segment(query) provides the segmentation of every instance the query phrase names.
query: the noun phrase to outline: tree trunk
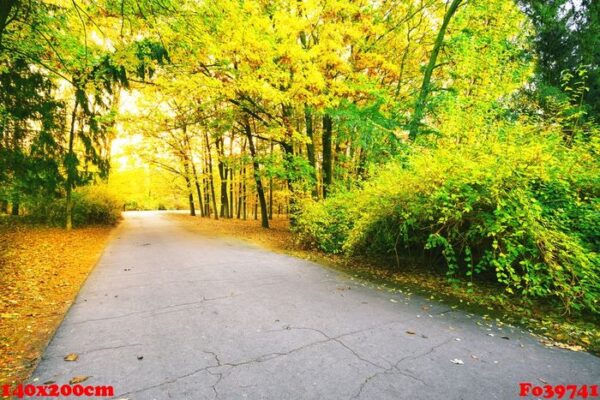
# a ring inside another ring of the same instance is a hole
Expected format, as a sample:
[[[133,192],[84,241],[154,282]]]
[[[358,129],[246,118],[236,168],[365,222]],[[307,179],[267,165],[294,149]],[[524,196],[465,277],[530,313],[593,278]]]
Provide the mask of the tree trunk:
[[[247,138],[253,166],[254,177],[256,184],[257,190],[257,194],[259,198],[261,211],[261,226],[264,228],[269,228],[269,223],[265,195],[262,183],[260,176],[259,163],[257,158],[256,151],[252,136],[250,125],[247,119],[244,123],[245,133]]]
[[[245,166],[244,165],[243,174],[243,196],[242,194],[243,201],[242,205],[243,211],[243,220],[247,220],[247,186],[246,182],[247,176],[246,174],[247,170]]]
[[[327,113],[323,117],[323,133],[322,137],[323,155],[322,171],[323,179],[323,198],[326,198],[330,190],[332,182],[333,167],[332,158],[332,121],[331,117]]]
[[[268,210],[269,214],[268,217],[271,221],[273,218],[273,178],[274,177],[270,176],[269,183],[269,205]],[[271,140],[270,147],[270,153],[272,159],[273,153],[273,143]]]
[[[192,167],[194,182],[199,202],[200,211],[201,213],[201,217],[205,217],[205,212],[203,199],[199,182],[195,165],[192,160],[192,162],[191,163]]]
[[[409,127],[409,137],[412,141],[416,138],[422,120],[425,114],[426,103],[432,74],[437,62],[437,57],[442,46],[443,45],[445,33],[450,21],[463,0],[453,0],[446,12],[441,26],[435,41],[433,49],[427,67],[426,67],[422,84],[418,98],[415,105],[415,109]]]
[[[14,201],[12,204],[11,215],[16,216],[20,215],[19,214],[20,205],[19,204],[17,201]]]
[[[66,192],[66,217],[65,226],[67,230],[72,230],[72,191],[75,177],[73,175],[73,170],[77,167],[74,165],[69,165],[75,162],[75,157],[73,149],[74,145],[75,129],[75,123],[78,105],[78,101],[76,97],[72,114],[71,126],[70,128],[68,146],[68,150],[66,158],[67,167]]]
[[[313,180],[312,196],[316,198],[318,195],[318,183],[316,173],[316,162],[314,140],[314,136],[313,119],[312,110],[306,104],[304,110],[305,118],[306,134],[310,141],[307,145],[307,154],[310,166],[311,166],[311,176]]]
[[[8,204],[9,204],[7,200],[4,200],[0,201],[0,212],[7,214],[8,212]]]
[[[229,170],[229,213],[228,218],[233,219],[234,211],[234,183],[235,185],[234,176],[233,162],[234,146],[234,132],[231,136],[230,147],[230,161],[231,159]]]
[[[253,210],[254,215],[254,219],[257,220],[258,218],[258,201],[257,196],[255,196]]]
[[[237,215],[237,219],[240,219],[241,215],[242,207],[242,201],[245,189],[243,187],[243,183],[245,179],[245,166],[243,161],[245,152],[246,142],[244,141],[242,145],[240,156],[240,164],[238,188],[238,196]]]
[[[228,170],[223,160],[225,151],[224,148],[223,138],[221,138],[216,140],[216,144],[217,150],[219,156],[218,163],[218,168],[220,179],[220,218],[227,218],[229,214],[228,187],[227,188]]]
[[[201,171],[202,177],[202,181],[204,197],[204,205],[205,209],[204,214],[205,216],[210,218],[211,215],[210,204],[209,185],[208,180],[206,176],[208,169],[208,163],[207,158],[205,155],[203,158],[204,165],[202,173]]]
[[[184,167],[184,177],[186,184],[188,194],[189,204],[190,215],[194,216],[196,215],[192,188],[189,171],[190,167],[189,166],[189,161],[185,155],[182,155]]]
[[[208,165],[209,182],[213,208],[215,218],[217,221],[219,217],[216,205],[216,199],[215,194],[213,174],[212,165],[212,158],[208,133],[205,133],[206,153],[207,153]]]
[[[192,171],[192,175],[198,198],[201,217],[205,217],[205,213],[202,196],[199,182],[196,167],[192,155],[192,151],[190,141],[185,127],[184,126],[185,141],[188,159],[189,159]]]

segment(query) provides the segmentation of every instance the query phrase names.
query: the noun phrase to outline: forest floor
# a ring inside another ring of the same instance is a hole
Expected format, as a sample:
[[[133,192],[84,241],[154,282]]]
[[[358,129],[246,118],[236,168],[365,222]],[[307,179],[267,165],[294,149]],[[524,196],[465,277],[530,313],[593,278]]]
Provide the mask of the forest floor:
[[[445,275],[407,260],[400,261],[400,269],[395,260],[387,258],[377,259],[334,255],[303,248],[297,244],[289,227],[289,220],[283,216],[275,216],[270,222],[271,228],[267,230],[260,227],[260,220],[215,219],[201,218],[194,219],[185,214],[176,214],[174,218],[194,224],[194,229],[204,234],[230,236],[256,244],[274,251],[317,262],[328,267],[376,284],[383,289],[404,289],[433,299],[437,299],[456,307],[482,315],[486,318],[525,327],[538,336],[546,346],[565,348],[575,351],[586,350],[600,356],[600,318],[589,315],[565,315],[555,310],[552,304],[525,301],[518,296],[508,297],[502,294],[502,288],[482,282],[455,284],[450,283]]]
[[[63,229],[34,226],[17,223],[13,220],[0,221],[0,384],[13,384],[23,382],[33,370],[47,344],[63,319],[79,290],[101,254],[109,237],[111,227],[92,227],[72,230],[68,232]]]

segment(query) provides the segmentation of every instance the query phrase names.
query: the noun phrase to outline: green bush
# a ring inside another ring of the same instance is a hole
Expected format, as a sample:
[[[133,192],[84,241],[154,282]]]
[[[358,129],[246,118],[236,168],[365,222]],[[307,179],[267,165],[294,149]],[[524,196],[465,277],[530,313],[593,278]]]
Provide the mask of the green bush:
[[[79,188],[73,192],[73,226],[81,226],[98,224],[115,225],[121,216],[122,202],[105,187],[98,185]],[[30,217],[35,221],[57,226],[64,226],[66,219],[66,205],[64,197],[59,199],[37,199],[31,202],[28,206]]]
[[[351,224],[348,218],[350,214],[349,206],[351,199],[346,196],[339,195],[319,203],[311,199],[305,199],[299,202],[298,206],[301,211],[295,220],[293,230],[299,243],[330,253],[338,253],[342,252],[342,248],[348,234]]]
[[[414,248],[429,249],[441,253],[446,261],[448,277],[456,283],[468,282],[478,275],[494,278],[509,293],[519,293],[523,296],[560,299],[566,309],[599,311],[600,287],[599,230],[600,222],[598,142],[566,144],[558,134],[518,132],[477,143],[458,143],[448,140],[440,140],[435,148],[417,148],[400,162],[390,163],[361,189],[317,203],[302,204],[296,228],[299,241],[328,252],[345,252],[349,254],[382,254]]]

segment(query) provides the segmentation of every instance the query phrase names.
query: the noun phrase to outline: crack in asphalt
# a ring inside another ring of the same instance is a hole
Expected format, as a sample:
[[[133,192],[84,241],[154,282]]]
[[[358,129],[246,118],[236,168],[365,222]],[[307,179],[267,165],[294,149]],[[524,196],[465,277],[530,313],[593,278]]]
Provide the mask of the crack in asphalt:
[[[304,330],[310,330],[318,333],[327,338],[327,341],[333,341],[339,344],[346,349],[352,353],[356,358],[377,368],[384,369],[386,368],[372,361],[365,358],[358,354],[355,350],[350,347],[340,339],[341,337],[348,336],[353,333],[352,332],[345,334],[340,335],[333,337],[330,336],[321,330],[313,328],[305,327],[291,327],[290,325],[289,329]]]
[[[373,379],[381,375],[384,375],[392,373],[397,373],[417,381],[424,385],[428,384],[425,381],[418,377],[408,373],[400,369],[399,366],[402,362],[409,360],[415,360],[428,355],[435,351],[437,349],[443,346],[452,341],[452,338],[448,338],[442,342],[435,345],[430,348],[425,352],[420,354],[413,354],[402,358],[388,368],[383,371],[378,372],[368,376],[361,384],[357,392],[350,399],[358,399],[361,395],[368,383]]]
[[[186,308],[174,310],[169,310],[176,307],[180,307],[188,305],[201,305],[207,302],[226,299],[238,296],[236,295],[227,295],[229,296],[224,296],[212,298],[206,298],[204,297],[200,300],[192,302],[188,302],[179,304],[175,304],[157,308],[152,310],[147,310],[139,311],[107,317],[83,320],[79,321],[74,321],[70,324],[77,325],[92,322],[111,320],[116,319],[120,319],[135,315],[141,315],[145,314],[154,315],[159,315],[187,310],[191,308]]]
[[[211,365],[205,367],[197,369],[183,375],[173,378],[169,379],[157,384],[145,387],[132,391],[123,393],[113,397],[112,399],[120,399],[126,396],[138,393],[157,388],[167,385],[172,384],[180,380],[197,374],[201,372],[205,372],[210,368],[218,367],[216,366],[209,366]]]
[[[125,348],[130,347],[142,346],[142,344],[140,343],[134,343],[132,344],[127,344],[115,346],[108,347],[104,347],[88,350],[83,352],[77,353],[79,356],[84,355],[86,355],[97,352],[109,350],[113,350]],[[66,356],[62,355],[56,355],[52,356],[44,357],[46,359],[59,358],[63,358]]]
[[[211,375],[217,377],[217,381],[211,385],[214,395],[214,399],[219,399],[219,393],[217,387],[224,378],[225,371],[212,371],[215,369],[226,367],[233,369],[242,366],[261,363],[288,356],[292,354],[320,344],[334,342],[340,345],[351,353],[359,360],[385,372],[392,370],[395,366],[384,367],[370,360],[366,359],[345,343],[340,340],[340,337],[348,336],[359,331],[348,332],[337,336],[331,336],[319,329],[307,327],[290,327],[285,330],[306,330],[318,333],[324,337],[324,339],[311,342],[284,352],[273,352],[264,354],[251,359],[235,362],[222,362],[217,353],[203,349],[204,353],[210,355],[214,358],[214,364],[197,369],[180,376],[164,381],[160,383],[121,394],[114,398],[121,398],[125,396],[145,391],[174,383],[180,380],[202,372],[206,372]],[[397,372],[404,374],[401,370]],[[419,379],[409,375],[414,379]]]

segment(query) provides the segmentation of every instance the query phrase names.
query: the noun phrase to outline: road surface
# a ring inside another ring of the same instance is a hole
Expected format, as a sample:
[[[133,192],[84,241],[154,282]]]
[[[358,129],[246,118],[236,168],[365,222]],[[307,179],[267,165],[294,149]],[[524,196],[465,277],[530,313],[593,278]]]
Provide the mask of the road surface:
[[[519,382],[559,384],[600,384],[600,359],[587,353],[545,347],[521,329],[491,325],[481,318],[423,298],[378,290],[313,263],[272,252],[232,239],[203,236],[188,229],[189,225],[170,218],[168,213],[132,212],[127,214],[47,349],[32,379],[38,384],[49,381],[65,384],[74,376],[90,376],[85,385],[113,385],[116,399],[378,399],[519,399]],[[75,363],[62,360],[70,352],[80,355]]]

